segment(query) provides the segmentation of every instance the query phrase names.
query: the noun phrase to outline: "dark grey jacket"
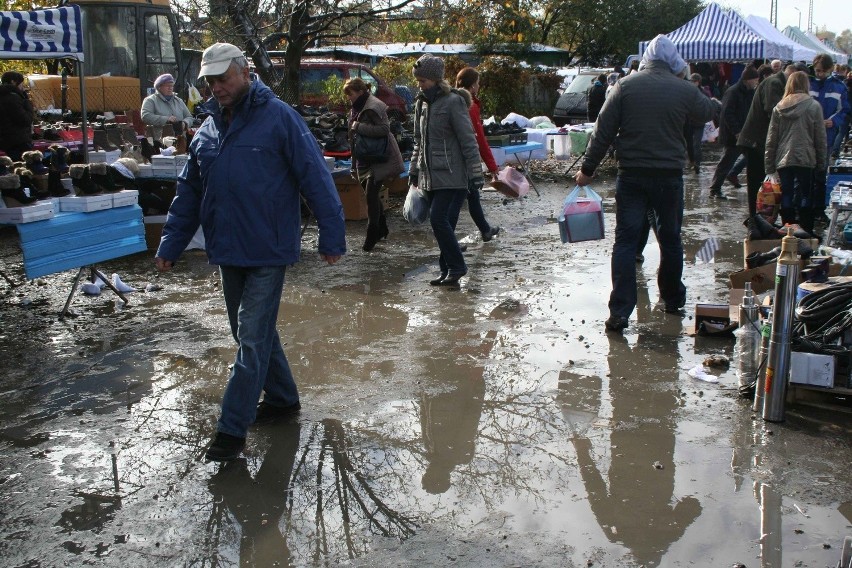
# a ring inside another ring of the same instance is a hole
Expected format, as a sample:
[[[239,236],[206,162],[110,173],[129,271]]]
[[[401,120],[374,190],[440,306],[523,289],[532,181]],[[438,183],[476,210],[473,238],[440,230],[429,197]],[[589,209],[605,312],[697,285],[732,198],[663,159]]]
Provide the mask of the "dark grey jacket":
[[[682,170],[686,160],[686,147],[682,128],[687,120],[704,124],[712,118],[717,103],[708,98],[690,82],[677,77],[664,61],[651,61],[640,71],[624,78],[617,82],[600,112],[583,161],[582,170],[585,175],[592,175],[611,145],[615,146],[620,169],[664,170],[672,171]]]
[[[452,89],[446,81],[441,81],[441,94],[430,104],[419,93],[417,100],[414,129],[414,147],[411,159],[410,174],[419,176],[419,187],[425,191],[445,189],[467,189],[471,179],[483,177],[478,145],[468,111],[471,101],[468,91]]]

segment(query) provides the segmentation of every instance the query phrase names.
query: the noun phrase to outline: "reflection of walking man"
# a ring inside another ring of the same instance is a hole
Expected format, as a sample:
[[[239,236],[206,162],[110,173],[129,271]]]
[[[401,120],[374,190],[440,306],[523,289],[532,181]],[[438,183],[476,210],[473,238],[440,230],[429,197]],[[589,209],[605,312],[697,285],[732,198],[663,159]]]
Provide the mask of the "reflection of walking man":
[[[270,433],[271,444],[253,480],[244,460],[240,460],[221,469],[208,483],[209,491],[228,508],[235,519],[240,522],[242,529],[240,548],[240,566],[289,566],[293,561],[285,533],[281,532],[280,519],[286,510],[291,478],[300,441],[300,425],[296,421],[276,426]]]
[[[654,210],[661,259],[658,275],[659,290],[668,312],[678,312],[686,303],[686,289],[681,280],[683,265],[683,250],[680,233],[683,214],[683,172],[686,154],[683,126],[688,119],[694,122],[709,121],[715,104],[683,77],[688,67],[668,38],[659,34],[649,45],[643,57],[643,70],[619,81],[604,104],[595,126],[581,169],[575,177],[577,185],[587,186],[610,146],[615,145],[619,168],[616,184],[616,230],[611,264],[613,289],[609,301],[610,316],[605,325],[608,330],[620,332],[628,326],[628,320],[636,305],[636,253],[641,229],[649,208]]]
[[[692,496],[678,497],[675,493],[675,463],[678,365],[676,337],[667,335],[641,336],[632,351],[624,338],[611,334],[609,355],[609,392],[612,409],[611,423],[615,426],[610,437],[611,458],[608,469],[602,470],[595,458],[592,440],[581,434],[573,438],[581,475],[593,513],[611,541],[623,543],[632,553],[637,565],[660,566],[662,558],[668,548],[682,537],[691,523],[701,514],[701,504]],[[584,383],[561,385],[558,400],[566,413],[595,413],[591,398],[594,388],[581,388]],[[596,384],[590,377],[575,377],[586,383]],[[643,376],[641,382],[630,379]]]
[[[169,270],[201,224],[203,228],[210,262],[219,265],[228,318],[239,349],[223,398],[216,436],[206,455],[208,459],[220,461],[236,459],[244,447],[248,426],[296,413],[300,408],[298,391],[280,341],[276,326],[286,267],[300,260],[300,194],[305,198],[319,225],[319,256],[332,265],[345,253],[344,224],[341,201],[315,140],[302,118],[289,106],[277,99],[270,89],[250,76],[246,59],[236,46],[219,42],[203,51],[200,75],[206,77],[218,105],[197,132],[189,148],[189,161],[178,180],[177,193],[169,212],[155,261],[159,270]],[[258,406],[262,390],[266,395]]]

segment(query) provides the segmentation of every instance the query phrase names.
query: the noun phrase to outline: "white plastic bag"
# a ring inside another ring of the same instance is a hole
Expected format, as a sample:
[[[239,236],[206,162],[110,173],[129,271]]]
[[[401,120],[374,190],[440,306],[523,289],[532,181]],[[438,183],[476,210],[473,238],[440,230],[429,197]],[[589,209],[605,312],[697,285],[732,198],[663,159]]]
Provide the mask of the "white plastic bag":
[[[712,121],[710,121],[705,124],[703,133],[702,138],[702,142],[714,142],[717,140],[719,133],[719,129],[714,125]]]
[[[563,202],[558,221],[562,243],[587,241],[603,239],[605,234],[602,204],[602,198],[589,186],[575,186]],[[586,198],[580,197],[580,191],[585,191]]]
[[[403,207],[403,216],[411,225],[419,225],[424,223],[429,219],[431,204],[431,196],[416,186],[410,185]]]

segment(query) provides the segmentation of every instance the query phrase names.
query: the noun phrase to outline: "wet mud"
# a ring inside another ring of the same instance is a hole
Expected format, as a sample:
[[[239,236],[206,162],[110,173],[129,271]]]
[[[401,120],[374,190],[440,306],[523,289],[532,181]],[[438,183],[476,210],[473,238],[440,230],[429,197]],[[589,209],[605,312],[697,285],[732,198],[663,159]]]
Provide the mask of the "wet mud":
[[[698,382],[685,372],[711,355],[733,356],[734,340],[688,336],[695,302],[727,302],[729,273],[741,267],[745,189],[728,191],[731,201],[711,201],[707,192],[712,170],[709,165],[698,175],[686,175],[685,269],[688,297],[686,316],[665,314],[657,296],[658,251],[652,236],[640,272],[639,305],[623,336],[604,333],[612,240],[614,171],[606,170],[594,187],[605,197],[607,239],[562,246],[554,214],[570,185],[567,180],[536,182],[541,195],[505,202],[496,192],[483,195],[486,216],[503,230],[485,244],[464,211],[457,234],[467,245],[468,276],[457,290],[428,286],[437,271],[437,247],[427,227],[409,227],[400,216],[401,198],[391,198],[390,237],[368,254],[361,251],[366,222],[347,222],[349,255],[331,268],[317,258],[315,226],[305,232],[303,261],[288,271],[278,325],[302,398],[299,420],[251,430],[243,459],[223,467],[203,461],[234,352],[215,268],[198,252],[188,252],[173,273],[156,275],[149,252],[104,263],[101,269],[140,289],[153,282],[162,290],[131,293],[128,307],[110,294],[74,297],[71,318],[57,320],[75,273],[66,272],[26,282],[14,229],[0,228],[0,269],[10,280],[0,279],[0,564],[7,566],[674,566],[823,567],[837,564],[843,537],[852,533],[852,420],[836,407],[792,406],[783,425],[764,423],[738,395],[735,368],[711,369],[719,383]],[[713,263],[694,260],[707,237],[722,239]]]

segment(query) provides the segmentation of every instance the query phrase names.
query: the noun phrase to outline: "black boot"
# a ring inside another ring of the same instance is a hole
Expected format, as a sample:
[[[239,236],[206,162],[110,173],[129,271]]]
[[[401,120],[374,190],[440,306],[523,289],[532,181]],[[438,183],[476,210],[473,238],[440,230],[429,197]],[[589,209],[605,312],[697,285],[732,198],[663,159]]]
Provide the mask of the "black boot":
[[[43,162],[44,156],[42,152],[34,150],[33,151],[23,152],[22,159],[26,164],[26,168],[35,175],[45,175],[48,173],[48,169]]]
[[[7,156],[0,156],[0,177],[13,173],[13,161]]]
[[[50,197],[45,186],[44,191],[36,182],[35,177],[31,171],[25,168],[19,168],[14,172],[20,177],[20,186],[22,190],[29,194],[29,196],[38,199],[45,199]]]
[[[92,181],[89,170],[89,165],[85,164],[74,164],[70,166],[70,176],[72,179],[72,184],[80,191],[77,193],[84,195],[92,195],[100,193],[100,188]]]
[[[101,149],[108,152],[119,149],[109,139],[106,130],[100,129],[92,129],[93,137],[93,144],[97,149]]]
[[[0,193],[8,207],[16,207],[30,204],[36,201],[36,198],[27,194],[21,185],[19,176],[14,174],[9,174],[4,176],[0,176]]]
[[[362,248],[365,251],[370,251],[374,248],[377,243],[381,238],[381,231],[379,227],[375,225],[368,224],[367,231],[366,239]]]
[[[55,170],[51,170],[48,175],[48,193],[53,197],[63,197],[68,195],[71,192],[65,188],[61,181],[61,174]]]
[[[69,150],[66,147],[58,145],[54,145],[49,148],[51,152],[50,163],[50,169],[56,171],[61,174],[67,174],[69,170],[68,159]]]
[[[93,163],[88,165],[90,176],[95,185],[100,187],[102,191],[109,192],[115,192],[121,189],[120,187],[116,186],[114,179],[110,174],[111,167],[104,163]]]

